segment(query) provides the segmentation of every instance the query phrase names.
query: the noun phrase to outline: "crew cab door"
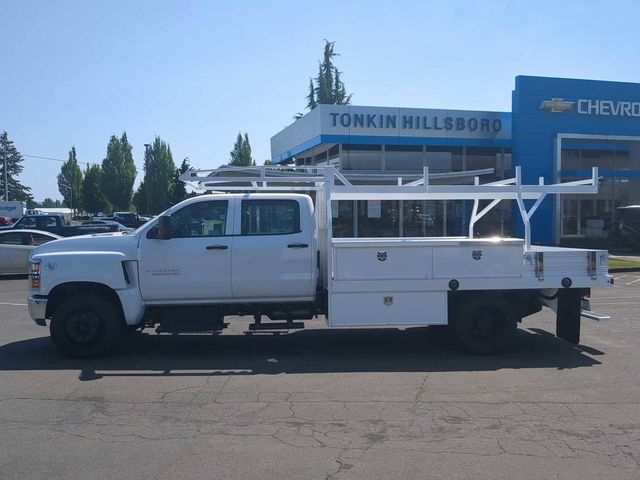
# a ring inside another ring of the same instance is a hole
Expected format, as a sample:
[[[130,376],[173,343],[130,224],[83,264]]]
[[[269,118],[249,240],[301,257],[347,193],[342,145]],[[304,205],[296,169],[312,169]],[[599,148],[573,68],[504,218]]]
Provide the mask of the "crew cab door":
[[[171,215],[171,239],[167,240],[153,238],[154,228],[141,239],[139,249],[139,280],[142,297],[148,301],[181,301],[231,299],[231,247],[232,243],[230,214],[233,200],[211,200],[188,204]]]
[[[236,234],[233,239],[232,260],[232,291],[234,299],[256,299],[271,300],[291,298],[313,297],[315,293],[316,265],[316,253],[313,222],[306,205],[295,199],[238,199],[240,218],[236,220]],[[306,214],[301,217],[301,211]]]

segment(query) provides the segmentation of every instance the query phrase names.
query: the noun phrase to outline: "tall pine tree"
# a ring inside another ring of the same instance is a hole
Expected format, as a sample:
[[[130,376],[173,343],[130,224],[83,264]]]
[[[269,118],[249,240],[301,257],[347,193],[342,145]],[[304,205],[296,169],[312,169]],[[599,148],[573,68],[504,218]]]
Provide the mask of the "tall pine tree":
[[[133,186],[137,172],[132,155],[132,147],[129,143],[125,131],[119,139],[116,135],[112,135],[108,143],[106,155],[102,162],[101,190],[106,198],[116,211],[125,211],[129,209],[133,190]]]
[[[252,158],[252,152],[247,133],[245,131],[244,138],[239,131],[233,149],[230,153],[230,160],[229,165],[236,166],[255,166],[255,162]]]
[[[16,148],[13,142],[9,139],[6,130],[0,134],[0,198],[4,200],[5,187],[4,182],[4,154],[6,154],[7,162],[8,201],[23,201],[27,202],[30,208],[34,203],[33,197],[31,193],[31,188],[23,185],[18,179],[18,177],[24,168],[22,164],[23,158],[20,153]]]
[[[62,196],[65,204],[68,208],[79,209],[82,207],[81,202],[82,198],[83,174],[78,164],[75,146],[73,146],[69,153],[68,160],[62,164],[60,172],[57,177],[58,189]]]
[[[334,51],[335,42],[325,41],[323,59],[318,66],[318,74],[315,80],[310,78],[309,88],[309,92],[307,96],[307,109],[310,110],[321,104],[336,105],[347,105],[351,103],[352,94],[347,94],[345,85],[341,78],[341,73],[333,63],[335,57],[340,55]],[[300,118],[303,114],[298,114],[293,118]]]

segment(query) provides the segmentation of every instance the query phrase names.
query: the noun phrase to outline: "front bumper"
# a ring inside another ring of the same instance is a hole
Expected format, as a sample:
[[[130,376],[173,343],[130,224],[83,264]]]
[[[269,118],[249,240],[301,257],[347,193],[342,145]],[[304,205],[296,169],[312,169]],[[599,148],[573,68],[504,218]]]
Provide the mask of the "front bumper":
[[[31,317],[37,325],[44,326],[46,325],[45,319],[46,309],[48,298],[42,295],[30,295],[28,298],[28,310]]]

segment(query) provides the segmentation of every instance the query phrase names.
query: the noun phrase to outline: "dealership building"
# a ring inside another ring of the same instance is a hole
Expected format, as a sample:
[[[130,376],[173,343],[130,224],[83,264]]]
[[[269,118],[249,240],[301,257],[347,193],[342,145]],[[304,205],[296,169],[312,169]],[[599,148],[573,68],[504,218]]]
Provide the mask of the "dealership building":
[[[565,182],[591,176],[591,168],[597,165],[601,177],[600,188],[597,195],[566,196],[546,199],[531,220],[534,243],[558,244],[562,241],[602,237],[616,207],[640,203],[640,84],[604,81],[518,76],[515,80],[511,112],[330,105],[320,105],[271,138],[272,163],[277,164],[315,165],[335,165],[351,182],[379,184],[413,180],[422,175],[423,167],[429,167],[431,183],[472,183],[475,175],[483,183],[514,176],[514,166],[521,166],[524,183],[537,183],[540,176],[547,183]],[[471,205],[466,201],[341,201],[333,207],[335,236],[427,236],[462,235],[466,233]],[[516,208],[506,201],[478,224],[476,230],[482,235],[521,235],[522,226]]]
[[[534,242],[551,244],[606,236],[606,227],[616,207],[640,203],[640,84],[557,78],[517,76],[512,94],[512,112],[452,110],[341,105],[320,105],[271,138],[271,155],[273,164],[318,165],[336,165],[353,183],[394,184],[399,176],[408,182],[422,175],[423,167],[429,167],[431,183],[472,183],[475,175],[482,183],[513,177],[514,166],[521,166],[524,183],[537,183],[540,176],[547,183],[565,182],[591,176],[591,167],[599,167],[601,180],[598,195],[566,196],[546,199],[531,220]],[[423,236],[464,235],[467,229],[471,204],[461,201],[346,201],[334,206],[334,235],[339,236]],[[521,235],[522,225],[516,210],[509,202],[504,202],[478,224],[476,230],[482,235]]]

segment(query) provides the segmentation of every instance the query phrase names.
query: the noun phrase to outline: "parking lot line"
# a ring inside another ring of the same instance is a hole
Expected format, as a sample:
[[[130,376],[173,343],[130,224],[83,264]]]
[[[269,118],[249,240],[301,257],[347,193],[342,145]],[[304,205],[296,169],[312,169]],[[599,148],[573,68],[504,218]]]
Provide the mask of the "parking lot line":
[[[0,305],[18,306],[27,306],[27,304],[25,303],[16,303],[4,302],[0,302]]]
[[[637,278],[637,279],[625,284],[626,285],[630,285],[634,284],[638,282],[640,282],[640,278]]]

